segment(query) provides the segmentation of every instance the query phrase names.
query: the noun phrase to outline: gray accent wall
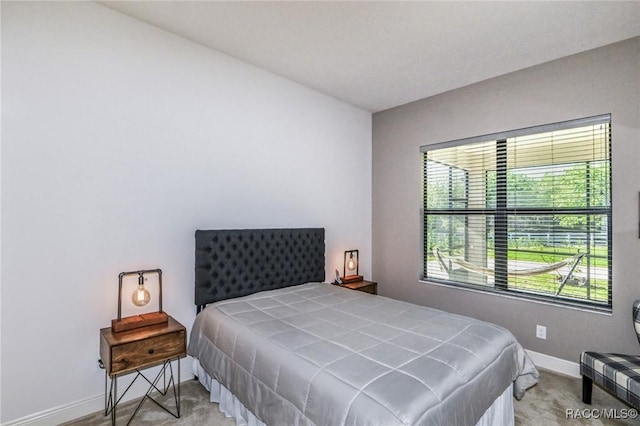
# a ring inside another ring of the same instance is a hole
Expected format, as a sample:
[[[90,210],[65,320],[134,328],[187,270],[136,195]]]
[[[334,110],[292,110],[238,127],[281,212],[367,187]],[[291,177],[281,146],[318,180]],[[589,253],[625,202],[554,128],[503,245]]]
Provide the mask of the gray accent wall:
[[[631,318],[631,303],[640,296],[640,240],[638,236],[638,201],[640,184],[640,38],[635,38],[516,72],[375,114],[373,118],[373,201],[372,218],[373,278],[378,282],[379,294],[497,323],[508,328],[527,349],[578,363],[582,349],[640,354],[640,347],[634,333]],[[613,313],[605,314],[516,299],[418,281],[421,274],[421,161],[420,146],[532,126],[592,116],[612,113],[613,214]],[[540,340],[535,337],[536,324],[547,326],[547,340]]]

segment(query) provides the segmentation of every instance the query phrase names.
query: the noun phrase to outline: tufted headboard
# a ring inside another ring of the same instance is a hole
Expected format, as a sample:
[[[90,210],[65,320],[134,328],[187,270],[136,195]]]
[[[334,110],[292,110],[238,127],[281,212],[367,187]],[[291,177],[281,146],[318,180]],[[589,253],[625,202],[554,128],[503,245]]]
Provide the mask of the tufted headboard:
[[[197,230],[195,234],[195,302],[198,312],[207,304],[226,299],[248,295],[259,291],[268,290],[311,282],[323,282],[325,278],[325,249],[324,228],[301,228],[299,229],[254,229],[232,230]]]

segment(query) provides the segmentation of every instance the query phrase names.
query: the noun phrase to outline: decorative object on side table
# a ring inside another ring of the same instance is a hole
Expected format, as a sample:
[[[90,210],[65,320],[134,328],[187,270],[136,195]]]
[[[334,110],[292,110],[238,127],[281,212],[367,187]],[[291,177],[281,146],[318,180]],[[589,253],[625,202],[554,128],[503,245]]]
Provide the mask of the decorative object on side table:
[[[128,420],[128,425],[144,402],[149,399],[175,418],[180,418],[180,364],[179,359],[186,356],[186,330],[184,326],[162,311],[162,271],[158,269],[127,272],[119,274],[118,301],[118,312],[117,319],[112,320],[112,326],[100,330],[100,366],[105,369],[105,416],[110,414],[112,426],[116,424],[116,409],[122,398],[140,376],[151,385]],[[151,299],[151,295],[144,285],[144,273],[156,273],[158,277],[158,312],[148,313],[122,318],[122,308],[123,278],[138,274],[138,285],[130,299],[134,306],[146,306]],[[152,395],[154,390],[165,396],[172,389],[175,406],[174,411],[156,401]],[[118,397],[118,377],[135,372],[137,373],[130,385]],[[140,370],[160,364],[160,370],[154,378],[147,378]],[[174,368],[171,361],[177,361],[177,381],[174,377]]]
[[[343,276],[339,279],[344,283],[350,283],[364,280],[363,277],[359,275],[359,250],[355,249],[356,250],[348,250],[344,252],[344,263]]]
[[[119,332],[157,324],[166,324],[168,321],[168,315],[162,311],[162,271],[159,269],[143,270],[127,272],[123,272],[119,274],[118,298],[118,307],[117,318],[112,320],[112,331]],[[150,294],[144,285],[144,273],[154,273],[158,275],[158,312],[146,313],[122,318],[122,296],[123,278],[132,275],[138,275],[138,286],[131,295],[131,300],[134,305],[140,307],[146,306],[150,300]]]

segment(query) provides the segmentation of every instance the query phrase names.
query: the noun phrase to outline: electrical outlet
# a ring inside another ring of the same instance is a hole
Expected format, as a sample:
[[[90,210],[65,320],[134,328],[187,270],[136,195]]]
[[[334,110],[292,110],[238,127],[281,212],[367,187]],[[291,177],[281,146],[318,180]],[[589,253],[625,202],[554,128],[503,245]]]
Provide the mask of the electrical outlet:
[[[536,328],[536,337],[540,339],[546,340],[546,326],[537,325]]]

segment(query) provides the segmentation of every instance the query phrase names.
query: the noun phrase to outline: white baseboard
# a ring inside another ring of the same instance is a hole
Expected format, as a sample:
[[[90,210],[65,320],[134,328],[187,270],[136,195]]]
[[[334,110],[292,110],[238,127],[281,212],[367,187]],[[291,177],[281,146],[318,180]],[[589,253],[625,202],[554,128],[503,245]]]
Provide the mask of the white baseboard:
[[[579,378],[581,377],[580,372],[580,367],[578,363],[558,358],[529,350],[525,350],[537,366],[555,372],[569,376]]]
[[[104,412],[105,406],[105,397],[103,394],[91,397],[50,409],[46,410],[4,423],[1,426],[48,426],[62,423],[77,419],[100,411]],[[149,386],[146,381],[136,381],[131,387],[122,399],[121,403],[142,397],[147,391]],[[193,379],[193,375],[189,373],[181,376],[181,383]]]

